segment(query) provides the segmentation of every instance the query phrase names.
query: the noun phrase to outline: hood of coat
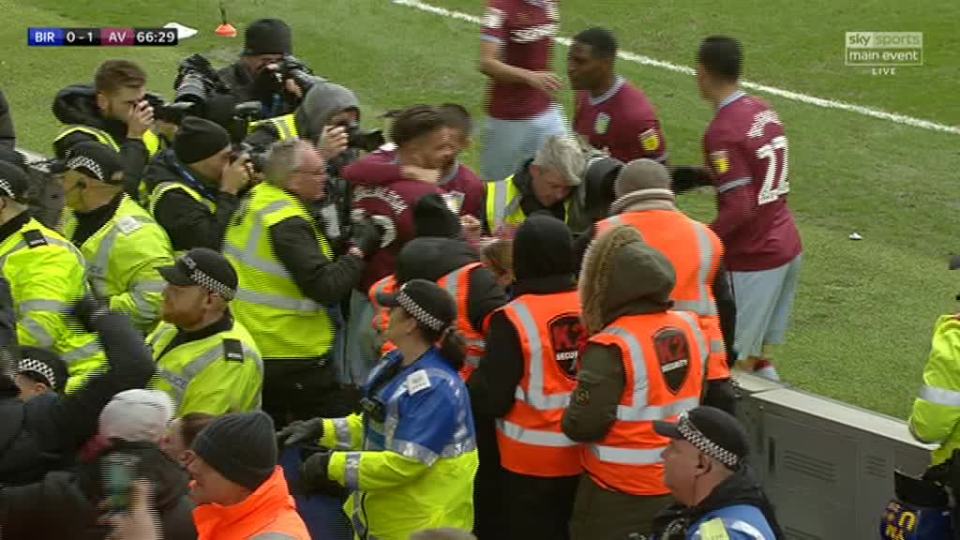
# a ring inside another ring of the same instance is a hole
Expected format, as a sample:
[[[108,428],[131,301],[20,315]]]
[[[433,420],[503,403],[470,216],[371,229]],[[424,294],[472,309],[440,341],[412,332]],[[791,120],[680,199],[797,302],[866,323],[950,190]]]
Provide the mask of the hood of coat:
[[[589,335],[596,334],[620,316],[628,314],[664,311],[673,305],[669,299],[675,284],[675,270],[663,254],[646,244],[637,230],[627,226],[619,226],[601,235],[594,240],[586,252],[579,283],[583,320]]]
[[[308,137],[312,139],[321,135],[324,128],[328,123],[332,116],[347,109],[357,109],[359,121],[360,102],[354,92],[345,87],[334,83],[324,82],[318,82],[308,91],[299,107],[295,111],[295,119],[297,123],[306,133]]]
[[[431,281],[436,281],[445,275],[463,266],[480,260],[479,255],[468,243],[462,240],[439,237],[421,237],[410,241],[403,248],[397,258],[396,271],[398,282],[403,283],[412,279],[425,279]]]
[[[144,442],[127,442],[118,440],[110,449],[99,456],[95,461],[82,464],[78,472],[78,480],[81,484],[85,493],[94,500],[101,500],[103,497],[101,476],[105,461],[112,455],[124,454],[133,456],[137,461],[137,477],[149,480],[153,486],[153,497],[156,508],[162,509],[174,506],[188,495],[189,476],[183,468],[164,454],[157,445]]]

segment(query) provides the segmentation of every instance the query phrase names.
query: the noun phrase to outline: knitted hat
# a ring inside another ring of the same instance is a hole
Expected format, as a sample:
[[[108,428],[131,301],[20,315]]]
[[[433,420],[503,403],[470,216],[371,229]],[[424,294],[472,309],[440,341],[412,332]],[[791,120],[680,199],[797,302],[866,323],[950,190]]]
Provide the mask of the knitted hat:
[[[414,208],[413,217],[416,237],[430,236],[435,237],[458,238],[461,232],[461,224],[458,216],[451,211],[441,195],[432,194],[421,197]]]
[[[230,146],[230,138],[228,132],[218,124],[198,117],[188,116],[182,122],[177,132],[173,145],[177,159],[186,164],[195,163],[210,157]]]
[[[675,196],[671,189],[671,176],[666,167],[655,161],[643,158],[629,162],[621,169],[615,181],[614,190],[616,199],[612,204],[610,210],[612,214],[620,213],[626,208],[641,201],[658,199],[674,202]]]
[[[173,415],[175,408],[169,395],[160,390],[130,389],[116,394],[101,412],[99,419],[99,434],[106,439],[120,439],[132,442],[157,442],[162,438]]]
[[[517,280],[521,280],[558,275],[573,275],[575,271],[575,262],[571,232],[566,224],[546,212],[537,212],[528,217],[518,229],[513,241],[513,270]]]
[[[199,433],[193,443],[192,449],[203,461],[230,481],[254,491],[273,474],[277,463],[277,446],[274,424],[270,416],[260,411],[228,414],[216,419]]]
[[[278,54],[287,55],[292,54],[292,35],[290,27],[283,21],[278,19],[261,19],[252,23],[245,31],[245,43],[242,56],[252,56],[270,54]]]
[[[17,366],[17,372],[28,376],[45,384],[58,393],[63,393],[68,377],[68,371],[65,362],[55,353],[49,350],[36,347],[23,346],[20,350],[21,358]]]

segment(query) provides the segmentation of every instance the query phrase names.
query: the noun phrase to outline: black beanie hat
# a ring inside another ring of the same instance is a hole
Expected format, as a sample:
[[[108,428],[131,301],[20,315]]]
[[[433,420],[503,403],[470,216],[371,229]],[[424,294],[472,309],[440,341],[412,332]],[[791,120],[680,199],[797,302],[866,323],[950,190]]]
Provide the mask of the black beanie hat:
[[[458,238],[461,233],[461,224],[458,216],[451,211],[441,195],[431,194],[420,198],[414,207],[413,218],[416,237],[428,236],[435,237]]]
[[[516,232],[513,243],[513,257],[514,273],[517,280],[540,278],[557,275],[574,275],[575,265],[572,238],[569,228],[564,223],[543,210],[529,216]]]
[[[195,163],[214,155],[231,145],[229,135],[223,127],[211,121],[197,117],[189,116],[183,120],[177,132],[173,145],[177,159],[186,164]]]
[[[206,463],[230,481],[254,491],[272,475],[277,465],[277,447],[274,424],[270,416],[260,411],[245,413],[233,413],[219,417],[202,430],[197,436],[192,445],[192,450]]]
[[[261,19],[252,23],[245,31],[245,43],[242,56],[251,56],[269,54],[277,54],[288,55],[292,54],[292,40],[291,29],[284,21],[277,19]]]

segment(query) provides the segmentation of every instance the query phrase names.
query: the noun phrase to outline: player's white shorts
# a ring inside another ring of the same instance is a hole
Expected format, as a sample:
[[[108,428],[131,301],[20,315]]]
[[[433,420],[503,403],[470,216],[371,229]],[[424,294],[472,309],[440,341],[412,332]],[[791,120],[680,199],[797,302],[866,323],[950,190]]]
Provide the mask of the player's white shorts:
[[[484,143],[481,156],[481,174],[484,181],[491,182],[502,180],[515,173],[521,164],[533,157],[550,135],[565,135],[567,131],[566,123],[561,107],[554,103],[547,111],[533,118],[520,120],[506,120],[489,117],[486,120]]]
[[[768,270],[748,272],[729,272],[732,290],[737,310],[734,346],[737,353],[737,360],[743,360],[749,357],[761,357],[764,344],[778,345],[783,343],[789,325],[802,259],[802,254],[782,266]]]

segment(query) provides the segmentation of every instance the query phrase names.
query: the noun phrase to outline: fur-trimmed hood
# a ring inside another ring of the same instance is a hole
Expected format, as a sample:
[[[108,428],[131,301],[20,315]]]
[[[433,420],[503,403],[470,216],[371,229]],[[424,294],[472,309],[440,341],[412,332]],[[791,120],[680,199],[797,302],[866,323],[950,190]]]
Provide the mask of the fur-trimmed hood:
[[[627,226],[619,226],[594,239],[586,253],[579,282],[583,321],[589,335],[594,335],[622,315],[663,311],[671,307],[670,295],[675,285],[675,272],[673,266],[663,254],[646,244],[637,230]]]

